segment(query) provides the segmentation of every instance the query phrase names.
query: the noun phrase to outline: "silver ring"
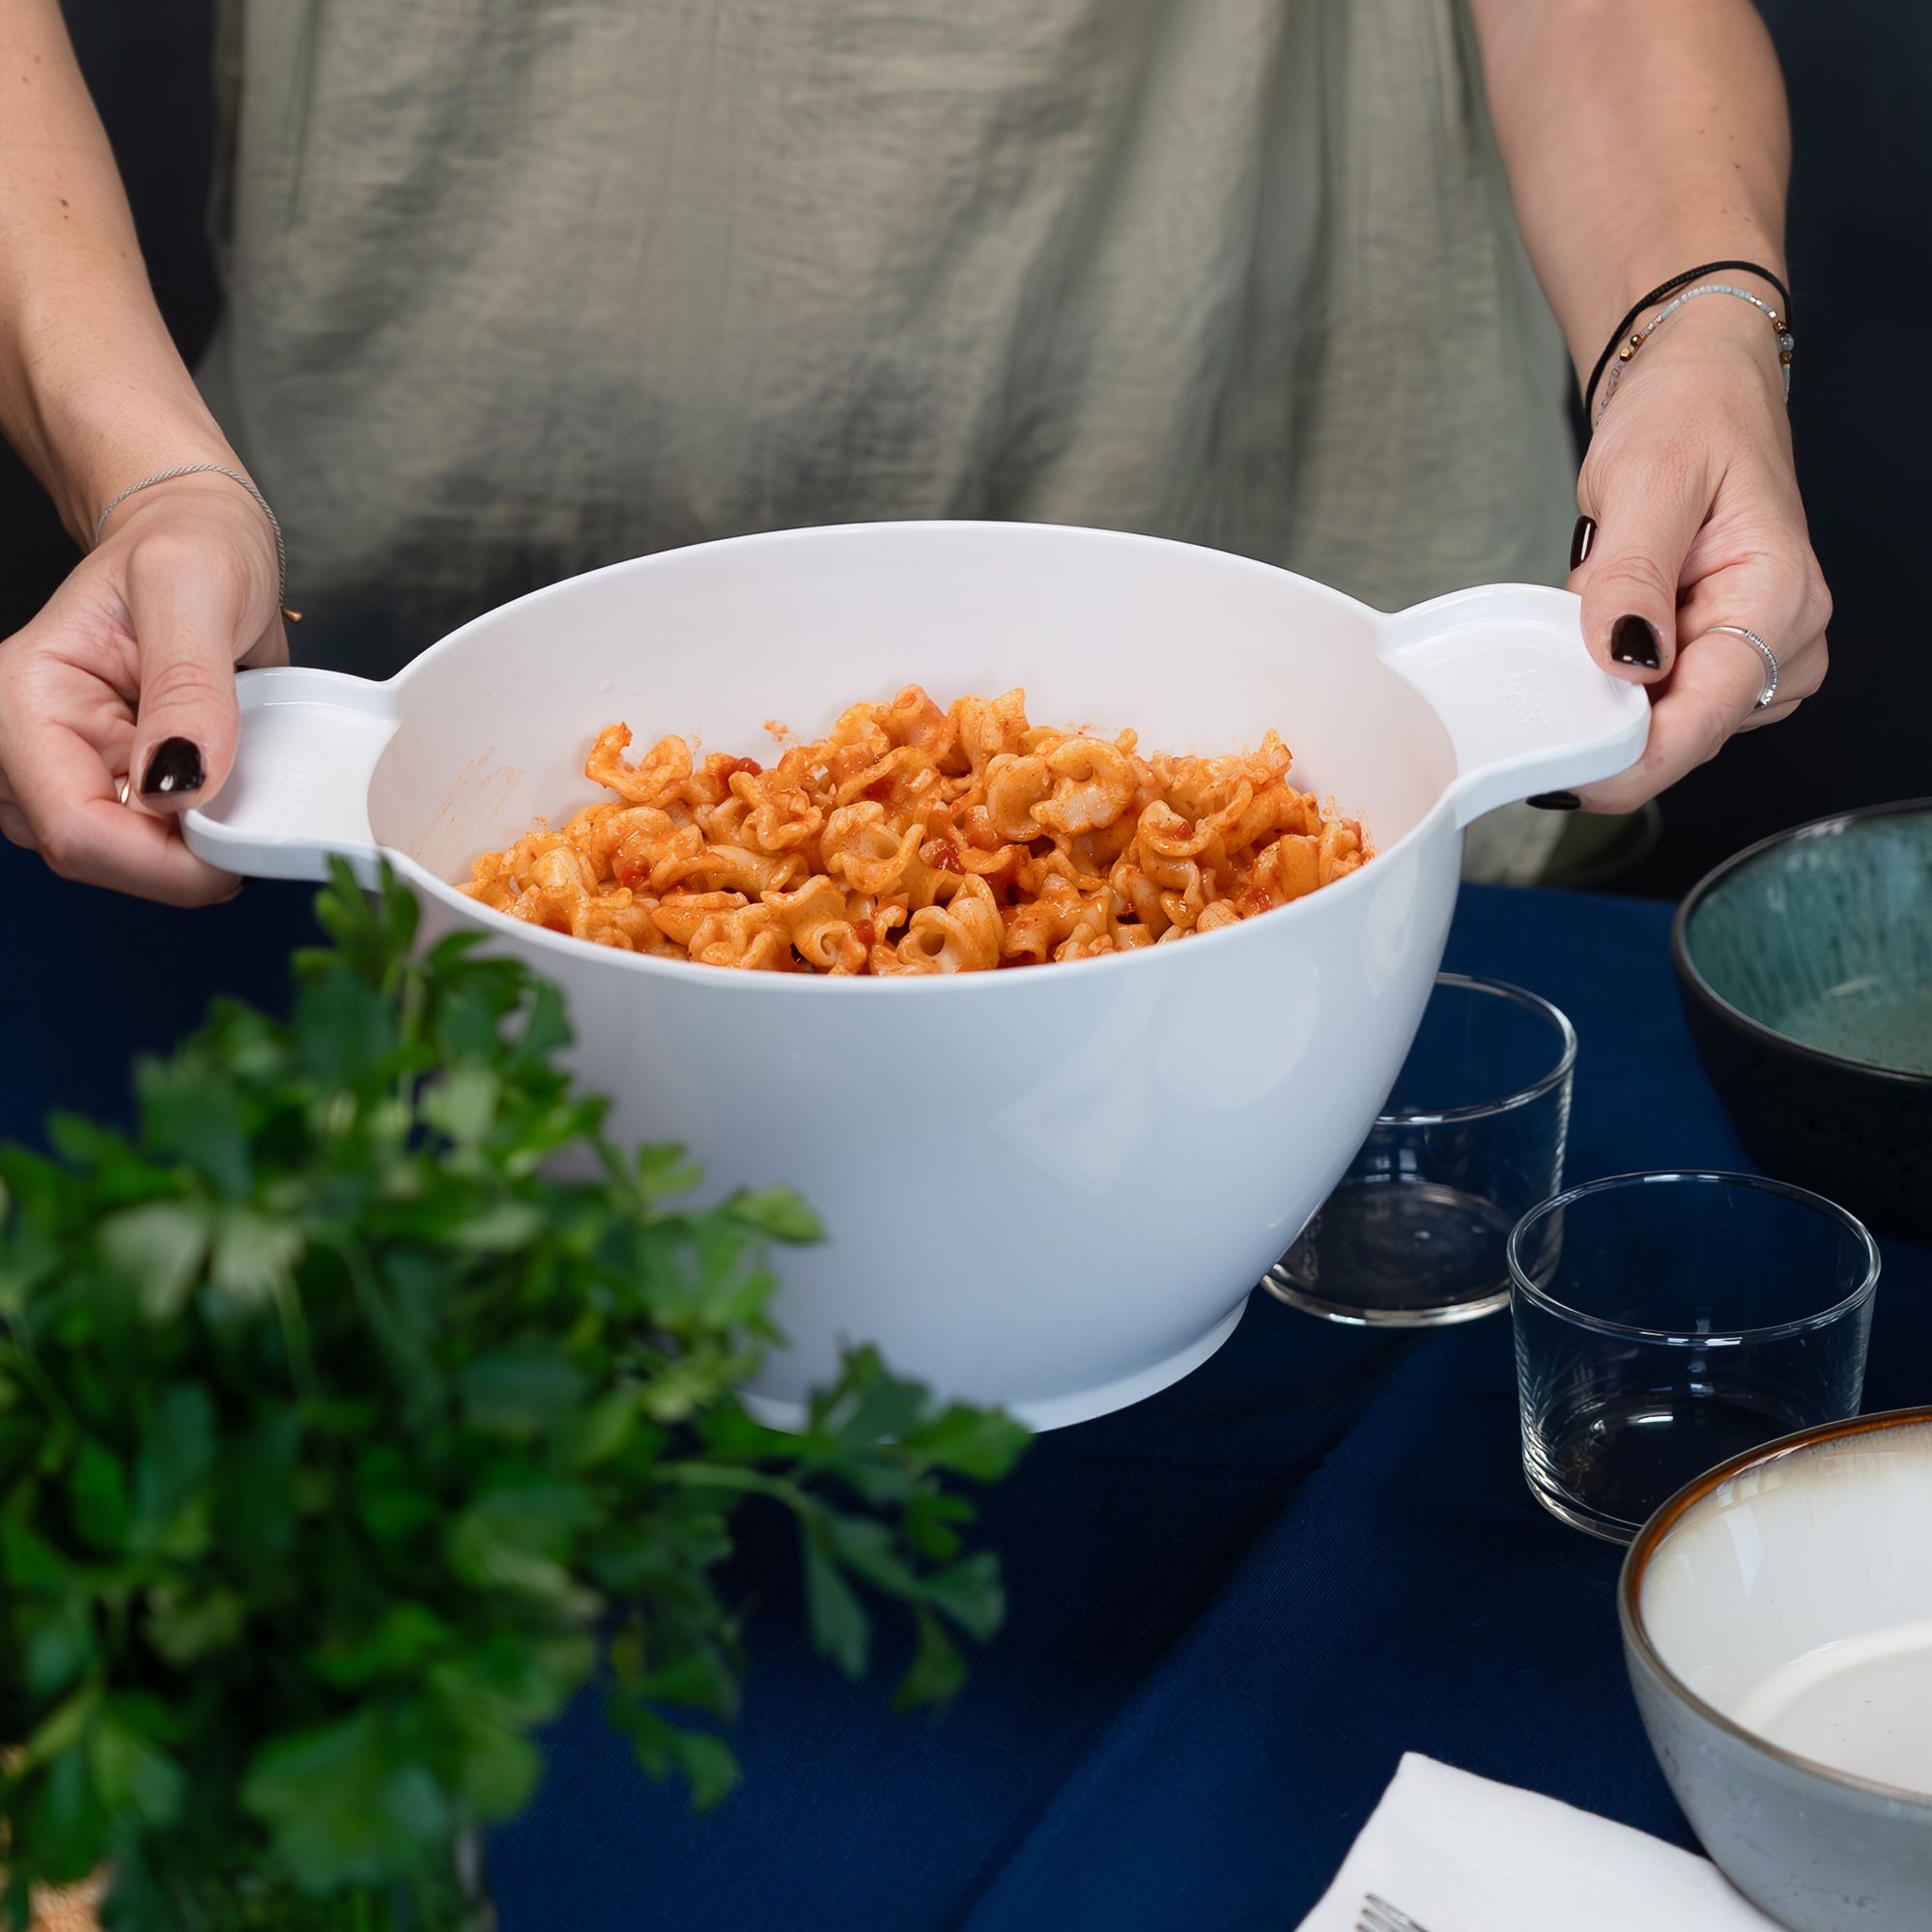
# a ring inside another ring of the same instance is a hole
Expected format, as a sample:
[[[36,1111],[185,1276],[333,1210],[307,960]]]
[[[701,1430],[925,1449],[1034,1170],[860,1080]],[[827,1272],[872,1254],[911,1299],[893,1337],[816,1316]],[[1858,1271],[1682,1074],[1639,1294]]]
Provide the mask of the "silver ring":
[[[1763,658],[1767,672],[1766,680],[1755,701],[1754,709],[1763,709],[1773,702],[1780,679],[1778,660],[1764,639],[1749,628],[1729,624],[1714,624],[1706,627],[1707,631],[1719,631],[1741,637],[1752,645]]]

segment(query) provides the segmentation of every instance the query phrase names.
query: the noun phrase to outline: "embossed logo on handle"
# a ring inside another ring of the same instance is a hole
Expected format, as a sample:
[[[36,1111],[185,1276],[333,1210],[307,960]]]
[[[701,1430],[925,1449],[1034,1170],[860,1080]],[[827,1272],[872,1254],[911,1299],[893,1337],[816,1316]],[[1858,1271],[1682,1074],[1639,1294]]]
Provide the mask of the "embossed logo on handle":
[[[1549,722],[1546,694],[1548,683],[1547,671],[1537,667],[1528,667],[1505,673],[1498,682],[1504,703],[1515,720],[1524,726],[1547,726]]]

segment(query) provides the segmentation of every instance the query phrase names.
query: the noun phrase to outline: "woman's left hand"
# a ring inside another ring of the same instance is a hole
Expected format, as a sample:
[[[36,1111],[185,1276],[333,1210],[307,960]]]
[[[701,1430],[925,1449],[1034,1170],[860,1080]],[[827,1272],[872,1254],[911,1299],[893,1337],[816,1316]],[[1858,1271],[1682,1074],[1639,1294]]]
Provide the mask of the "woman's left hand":
[[[1593,438],[1578,479],[1578,506],[1597,526],[1570,586],[1581,594],[1585,642],[1607,671],[1651,686],[1654,703],[1648,749],[1633,770],[1581,792],[1585,810],[1628,812],[1715,754],[1734,732],[1785,719],[1825,678],[1831,598],[1810,545],[1796,480],[1779,367],[1765,317],[1736,298],[1715,296],[1696,299],[1663,325],[1629,364]],[[1768,667],[1749,641],[1715,625],[1747,627],[1763,639],[1779,662],[1775,701],[1756,709]]]

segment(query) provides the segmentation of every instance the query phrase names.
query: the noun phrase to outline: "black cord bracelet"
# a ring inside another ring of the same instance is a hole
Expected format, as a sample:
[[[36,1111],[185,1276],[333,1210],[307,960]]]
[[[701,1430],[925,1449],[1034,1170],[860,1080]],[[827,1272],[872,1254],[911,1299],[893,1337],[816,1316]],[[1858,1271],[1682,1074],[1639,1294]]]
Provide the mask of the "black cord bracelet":
[[[1591,372],[1584,395],[1583,415],[1586,426],[1590,421],[1595,394],[1610,358],[1643,311],[1709,272],[1725,270],[1749,271],[1769,283],[1779,293],[1788,323],[1791,296],[1780,277],[1756,263],[1740,260],[1723,260],[1705,264],[1667,280],[1637,300],[1615,328]]]

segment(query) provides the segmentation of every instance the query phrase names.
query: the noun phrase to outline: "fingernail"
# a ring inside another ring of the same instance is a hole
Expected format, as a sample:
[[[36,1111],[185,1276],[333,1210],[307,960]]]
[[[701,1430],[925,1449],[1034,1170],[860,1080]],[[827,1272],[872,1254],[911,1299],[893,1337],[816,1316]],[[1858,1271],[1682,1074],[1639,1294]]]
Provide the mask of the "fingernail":
[[[1619,663],[1656,670],[1661,665],[1657,633],[1647,621],[1634,614],[1626,614],[1618,619],[1611,632],[1609,648],[1612,659]]]
[[[1582,515],[1577,518],[1572,536],[1569,569],[1574,573],[1586,560],[1597,529],[1596,522],[1590,516]]]
[[[205,782],[205,771],[200,750],[191,741],[179,737],[169,737],[157,745],[150,757],[142,782],[143,796],[178,794],[199,790]]]
[[[1564,790],[1531,796],[1525,802],[1528,806],[1539,810],[1560,811],[1578,810],[1581,806],[1581,799],[1576,793]]]

